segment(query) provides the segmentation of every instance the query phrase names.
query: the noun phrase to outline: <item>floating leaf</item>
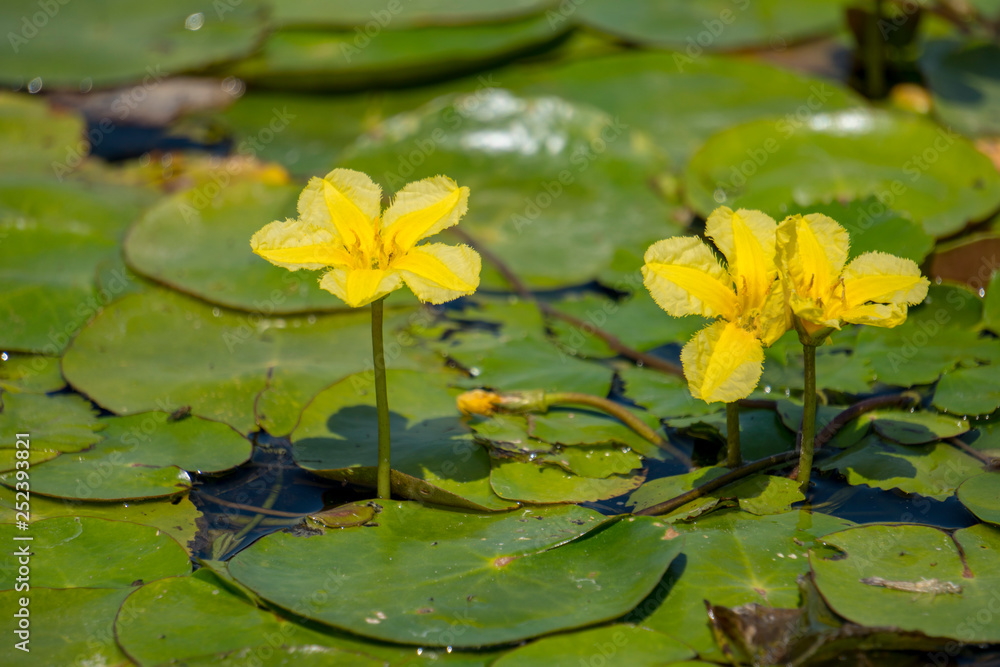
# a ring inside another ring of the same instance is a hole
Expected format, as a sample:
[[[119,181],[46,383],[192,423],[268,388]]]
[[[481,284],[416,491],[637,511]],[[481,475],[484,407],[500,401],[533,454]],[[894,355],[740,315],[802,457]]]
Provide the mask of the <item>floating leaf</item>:
[[[1000,626],[990,622],[970,622],[993,601],[1000,579],[995,564],[1000,553],[1000,531],[983,523],[958,530],[952,535],[931,526],[874,524],[856,527],[827,536],[821,541],[845,553],[842,557],[832,559],[814,551],[809,558],[819,592],[837,614],[861,625],[895,627],[905,631],[918,631],[932,637],[946,637],[972,643],[1000,641]]]
[[[836,470],[845,476],[849,484],[862,484],[883,489],[898,489],[907,493],[916,493],[940,500],[951,496],[964,480],[983,471],[981,462],[949,444],[939,443],[925,445],[899,445],[885,441],[874,435],[870,435],[855,445],[818,464],[822,471]]]
[[[451,95],[383,122],[376,136],[363,137],[343,154],[340,165],[368,173],[390,193],[410,180],[445,173],[472,190],[472,202],[463,222],[463,230],[487,246],[525,282],[538,287],[567,286],[589,282],[610,268],[616,252],[629,248],[641,254],[652,241],[683,231],[668,221],[672,208],[648,184],[666,168],[666,159],[650,138],[597,109],[552,97],[522,98],[490,87],[468,95]],[[483,274],[483,286],[508,288],[507,282],[494,272]],[[551,251],[554,238],[560,239],[560,252]],[[613,225],[615,235],[606,232]]]
[[[875,373],[867,364],[867,359],[854,351],[859,327],[849,327],[832,335],[830,344],[819,347],[816,351],[816,372],[817,388],[850,393],[865,393],[869,391],[871,382],[875,379]],[[795,331],[789,331],[770,348],[765,348],[765,362],[759,386],[765,388],[764,393],[769,394],[768,388],[772,390],[802,390],[804,386],[804,371],[802,347]]]
[[[799,601],[798,575],[808,571],[807,552],[816,538],[848,526],[850,522],[818,513],[799,511],[760,517],[736,510],[724,510],[700,518],[694,523],[677,522],[672,526],[687,538],[680,558],[674,561],[660,586],[635,612],[635,620],[644,626],[684,640],[706,660],[724,660],[711,633],[705,609],[705,600],[716,605],[736,606],[755,602],[771,607],[796,607]]]
[[[544,509],[525,509],[506,514],[465,514],[435,510],[413,503],[386,504],[374,527],[350,528],[311,538],[297,538],[285,533],[270,534],[234,557],[228,567],[236,579],[276,605],[363,636],[424,646],[468,647],[504,643],[617,618],[636,605],[654,587],[681,547],[679,541],[665,540],[664,529],[647,518],[610,522],[593,511],[573,506]],[[308,604],[309,595],[332,586],[336,594]],[[327,563],[323,571],[316,571],[315,563]],[[523,604],[528,591],[535,603]]]
[[[801,124],[784,119],[754,121],[725,130],[713,136],[692,159],[685,177],[685,194],[695,210],[705,217],[719,204],[778,212],[786,211],[791,204],[806,206],[838,199],[878,197],[873,213],[881,214],[889,207],[919,222],[930,235],[940,238],[962,230],[969,222],[982,220],[1000,206],[1000,174],[986,156],[976,151],[969,141],[921,118],[873,111],[852,110],[847,112],[814,114]]]
[[[602,446],[585,446],[559,447],[554,452],[539,454],[535,460],[542,464],[556,465],[573,474],[585,477],[604,478],[614,475],[624,475],[643,466],[642,459],[635,452],[612,445]]]
[[[753,460],[795,449],[795,435],[784,427],[781,420],[772,409],[741,409],[739,412],[742,456],[746,460]],[[724,411],[701,417],[668,420],[669,425],[683,432],[689,432],[693,435],[703,435],[704,431],[699,432],[698,426],[706,427],[716,439],[725,441],[727,432],[726,416]]]
[[[102,290],[96,289],[95,278],[98,266],[117,257],[121,238],[127,225],[151,197],[144,189],[8,178],[0,181],[0,234],[5,238],[0,247],[0,347],[57,356],[73,336],[101,307],[122,294],[131,285],[128,278],[119,268],[117,277]]]
[[[316,393],[336,380],[371,367],[370,325],[368,312],[289,318],[269,318],[259,313],[239,314],[220,310],[179,294],[159,289],[125,297],[102,310],[76,339],[62,361],[67,380],[98,403],[118,414],[156,410],[173,411],[188,404],[195,415],[226,422],[244,434],[259,426],[275,436],[290,433],[304,404]],[[405,321],[407,311],[387,314],[387,357],[391,366],[429,368],[409,348],[390,338],[389,333]]]
[[[669,419],[694,415],[706,415],[716,412],[721,408],[721,404],[711,404],[692,397],[687,382],[684,378],[638,367],[627,367],[620,372],[620,376],[624,382],[626,395],[639,405],[648,409],[650,413],[662,419]]]
[[[61,589],[33,588],[30,592],[30,642],[25,645],[30,654],[16,648],[17,640],[13,634],[0,648],[0,660],[5,664],[13,665],[29,656],[32,663],[50,665],[70,665],[76,663],[99,665],[114,665],[127,664],[128,659],[116,643],[113,630],[114,621],[122,602],[132,590],[127,588],[114,589],[88,588]],[[5,610],[16,610],[25,593],[12,590],[0,591],[0,602]]]
[[[422,27],[399,30],[382,30],[377,24],[374,36],[369,36],[361,27],[351,30],[288,29],[271,32],[259,53],[235,65],[229,72],[255,86],[288,89],[357,90],[423,82],[476,71],[487,65],[521,54],[558,39],[566,32],[566,26],[555,28],[543,17],[528,17],[514,21],[457,27]]]
[[[943,125],[970,136],[1000,136],[1000,86],[996,74],[995,64],[1000,58],[1000,46],[993,43],[942,41],[932,41],[926,45],[922,56],[918,61],[928,87],[933,96],[933,111]]]
[[[8,36],[13,49],[4,49],[0,57],[0,82],[18,88],[37,76],[45,87],[89,90],[90,86],[104,86],[138,82],[131,96],[140,101],[168,76],[187,70],[198,69],[247,54],[256,46],[259,35],[267,26],[259,5],[249,3],[224,6],[224,13],[209,11],[200,0],[182,0],[164,5],[140,5],[124,0],[104,0],[98,11],[86,4],[68,2],[43,11],[38,4],[27,0],[15,0],[4,4],[0,13],[0,22],[17,30]],[[124,101],[119,111],[127,118],[131,109]]]
[[[756,515],[777,514],[788,512],[793,504],[805,499],[795,480],[770,475],[759,474],[748,477],[709,493],[661,516],[665,521],[689,520],[715,508],[725,506],[719,501],[735,501],[741,509]],[[659,478],[648,482],[631,494],[628,502],[634,512],[638,512],[671,499],[706,483],[730,471],[720,466],[711,466],[680,475]]]
[[[393,489],[397,494],[414,499],[478,510],[508,509],[515,505],[498,498],[489,485],[490,463],[488,454],[474,442],[456,407],[454,393],[447,391],[448,376],[436,378],[425,373],[409,371],[389,371],[387,383],[391,386],[390,427],[393,443]],[[317,395],[305,409],[292,436],[295,459],[299,465],[325,477],[374,486],[378,459],[378,424],[373,383],[367,375],[351,375]]]
[[[788,0],[767,0],[756,4],[722,1],[705,4],[673,0],[630,3],[624,6],[611,0],[594,0],[580,6],[581,18],[587,25],[632,42],[676,49],[683,52],[675,55],[675,63],[692,63],[707,50],[726,50],[759,47],[784,48],[787,42],[834,32],[842,23],[843,3],[839,0],[818,0],[804,4]]]
[[[958,489],[957,494],[959,500],[981,520],[995,524],[1000,524],[1000,476],[995,472],[988,472],[967,479]]]
[[[590,502],[612,498],[625,494],[639,486],[645,478],[645,471],[629,474],[614,474],[599,478],[585,477],[568,472],[558,465],[541,465],[537,463],[508,460],[494,460],[490,477],[491,486],[498,495],[507,499],[536,504],[571,503]]]
[[[363,0],[335,0],[331,2],[312,0],[296,0],[289,2],[272,2],[273,18],[282,26],[336,26],[348,28],[359,26],[367,29],[370,24],[393,30],[432,25],[450,26],[503,21],[525,15],[538,13],[553,4],[552,0],[511,0],[499,5],[483,5],[469,3],[465,0],[423,0],[417,3],[393,5],[376,12]]]
[[[634,667],[661,667],[694,657],[694,652],[683,643],[665,634],[632,625],[613,624],[607,626],[543,638],[509,652],[493,663],[491,667],[550,667],[554,660],[577,664],[609,664],[598,660],[600,659]]]
[[[78,452],[102,440],[103,435],[99,433],[106,426],[97,417],[96,412],[87,400],[79,396],[68,394],[55,395],[51,397],[37,394],[15,394],[3,393],[2,398],[2,411],[0,415],[0,431],[10,434],[24,433],[29,444],[28,452]],[[16,449],[14,439],[7,438],[0,445],[0,449]]]
[[[9,393],[28,393],[41,394],[58,391],[66,385],[61,373],[59,358],[13,353],[8,353],[6,359],[0,358],[0,390]]]
[[[152,412],[104,420],[108,427],[102,433],[104,439],[84,452],[62,455],[42,466],[33,467],[31,475],[32,491],[44,495],[85,500],[106,500],[139,499],[175,495],[191,487],[191,478],[187,471],[216,472],[236,467],[249,459],[252,447],[250,442],[227,425],[191,416],[175,421],[167,413]],[[0,481],[13,484],[10,474],[0,477]]]
[[[59,176],[76,167],[89,150],[88,143],[84,138],[85,126],[83,119],[75,115],[52,110],[44,100],[17,93],[3,91],[0,95],[0,142],[5,147],[0,160],[0,173],[7,175],[34,173]],[[15,34],[12,30],[8,35],[8,40]],[[23,16],[29,20],[29,13]]]
[[[862,417],[872,422],[875,432],[885,438],[904,445],[924,444],[957,436],[968,431],[970,426],[968,420],[930,412],[886,411],[874,411]]]
[[[995,333],[1000,333],[1000,271],[996,271],[990,280],[987,289],[984,302],[983,313],[983,325]]]
[[[1000,374],[997,366],[984,365],[971,368],[959,368],[944,374],[936,386],[933,402],[934,406],[955,414],[970,415],[980,415],[994,412],[1000,405]],[[1000,353],[1000,342],[993,341],[996,345]]]
[[[188,573],[191,567],[187,553],[174,539],[155,528],[127,522],[85,517],[61,517],[32,522],[28,532],[19,530],[13,523],[0,524],[0,535],[7,544],[24,544],[32,553],[30,584],[32,588],[127,588],[158,579]],[[0,560],[0,569],[13,575],[17,570],[17,554],[8,549]],[[12,537],[27,535],[33,538],[31,542],[13,542]],[[4,588],[14,588],[13,580],[3,582]]]

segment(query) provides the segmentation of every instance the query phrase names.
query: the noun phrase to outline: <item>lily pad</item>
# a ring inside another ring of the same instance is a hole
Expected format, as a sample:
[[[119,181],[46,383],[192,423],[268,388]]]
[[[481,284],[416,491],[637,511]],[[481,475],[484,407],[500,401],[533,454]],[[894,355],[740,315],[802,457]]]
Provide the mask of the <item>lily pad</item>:
[[[995,524],[1000,524],[1000,476],[995,472],[988,472],[967,479],[959,488],[957,494],[960,501],[981,520]]]
[[[5,353],[0,358],[0,390],[9,393],[27,393],[42,394],[57,391],[65,386],[65,381],[62,377],[59,358],[15,353]]]
[[[580,18],[587,25],[631,42],[676,49],[685,53],[688,60],[698,59],[706,50],[723,50],[759,47],[782,48],[789,42],[835,32],[843,20],[843,0],[816,0],[802,4],[791,0],[767,0],[755,3],[720,0],[704,3],[693,3],[682,0],[654,0],[623,4],[610,0],[592,0],[580,5]]]
[[[617,251],[630,248],[640,254],[651,242],[683,230],[668,220],[672,209],[648,184],[667,167],[666,158],[649,137],[597,109],[553,97],[521,98],[501,89],[485,88],[475,93],[443,97],[415,111],[394,116],[383,123],[375,136],[362,137],[341,156],[340,165],[367,172],[390,193],[413,179],[445,173],[472,190],[471,203],[461,228],[501,258],[520,278],[535,287],[567,286],[589,282],[608,270]],[[495,273],[483,274],[483,287],[508,289],[508,285]],[[552,252],[553,239],[559,239],[560,252]]]
[[[60,456],[42,466],[33,467],[31,474],[32,491],[44,495],[85,500],[103,500],[142,499],[174,495],[191,488],[191,478],[187,471],[209,473],[233,468],[249,460],[252,444],[228,425],[191,416],[175,421],[167,413],[151,412],[104,420],[108,427],[102,432],[104,439],[86,451]],[[10,474],[0,476],[0,481],[13,484]]]
[[[0,524],[0,536],[9,544],[24,544],[32,552],[30,584],[31,588],[127,588],[158,579],[188,573],[191,567],[187,552],[173,539],[153,527],[120,521],[111,521],[97,518],[63,517],[32,522],[29,532],[18,530],[14,523]],[[0,567],[13,576],[18,566],[15,550],[7,550],[0,561]],[[32,542],[13,542],[12,537],[30,535]],[[3,588],[14,588],[13,579],[3,582]]]
[[[772,409],[741,409],[739,413],[742,457],[746,460],[753,460],[795,449],[795,435],[785,427],[780,418]],[[669,420],[668,425],[695,436],[705,437],[706,432],[712,437],[722,441],[726,440],[727,428],[725,411],[720,411],[710,415]]]
[[[341,664],[357,667],[385,664],[373,657],[336,648],[337,639],[289,622],[270,612],[257,608],[228,590],[216,580],[189,576],[167,578],[145,585],[132,593],[123,605],[115,625],[115,634],[121,646],[130,657],[141,664],[159,664],[170,661],[204,657],[215,664],[228,653],[247,651],[253,664],[265,664],[279,646],[300,647],[298,652],[319,654],[326,661],[320,664]],[[348,640],[344,644],[359,646],[360,642]]]
[[[550,667],[555,659],[569,663],[588,665],[595,664],[607,664],[604,660],[633,667],[660,667],[695,657],[694,651],[680,641],[664,634],[632,625],[614,624],[593,629],[556,635],[538,640],[509,652],[493,663],[491,667]]]
[[[106,426],[97,417],[96,412],[88,401],[82,397],[68,394],[52,396],[33,394],[15,394],[3,393],[2,398],[2,410],[0,414],[0,430],[7,434],[28,433],[29,452],[79,452],[100,441],[103,436],[99,432]],[[15,439],[9,438],[0,444],[0,449],[16,449]]]
[[[194,188],[164,200],[152,207],[130,228],[124,247],[126,261],[138,273],[171,287],[213,303],[266,316],[311,312],[348,310],[341,301],[319,287],[319,273],[312,271],[291,272],[268,263],[250,251],[249,238],[266,222],[287,217],[295,212],[295,202],[301,190],[296,186],[270,186],[258,183],[236,183],[223,188],[211,200],[201,188]],[[388,305],[416,301],[405,291],[398,291]]]
[[[825,79],[804,76],[758,62],[706,55],[692,59],[683,53],[652,53],[633,50],[622,54],[512,72],[501,79],[502,85],[523,94],[555,95],[602,109],[637,129],[647,132],[680,166],[714,133],[737,123],[767,116],[783,116],[792,128],[801,125],[814,113],[822,110],[828,112],[863,105],[862,100],[850,90]]]
[[[255,86],[288,89],[353,90],[424,82],[475,71],[556,41],[565,34],[567,26],[554,29],[544,16],[504,22],[456,27],[421,27],[399,30],[384,30],[376,23],[373,29],[358,27],[353,30],[280,29],[271,33],[257,54],[233,66],[228,72]]]
[[[928,525],[875,525],[861,526],[826,536],[822,542],[843,552],[840,558],[830,558],[815,552],[809,555],[818,590],[837,614],[862,625],[891,627],[920,632],[932,637],[947,637],[969,643],[1000,642],[1000,626],[991,622],[975,622],[976,616],[994,600],[1000,577],[995,566],[1000,550],[1000,530],[984,524],[958,530],[952,535]]]
[[[619,373],[624,383],[627,397],[646,408],[653,414],[663,419],[710,414],[721,410],[721,404],[711,404],[692,397],[687,382],[684,378],[636,367],[627,367]]]
[[[995,333],[1000,332],[1000,271],[995,271],[990,280],[987,289],[983,306],[983,325]]]
[[[5,85],[18,87],[37,77],[45,87],[88,90],[92,86],[104,86],[137,82],[133,96],[143,96],[170,74],[201,68],[245,55],[254,49],[267,22],[258,5],[243,3],[221,6],[223,11],[209,11],[200,0],[183,0],[165,5],[138,5],[127,0],[105,0],[98,10],[84,3],[66,3],[44,8],[28,0],[16,0],[3,4],[0,21],[13,29],[8,37],[11,48],[0,53],[0,79]]]
[[[833,333],[830,344],[819,347],[816,351],[816,376],[817,388],[856,394],[869,392],[875,375],[866,358],[856,353],[855,345],[860,327],[846,327],[843,331]],[[804,386],[803,350],[796,332],[789,331],[771,347],[765,349],[765,361],[762,375],[758,386],[763,389],[765,395],[791,390],[801,391]]]
[[[17,664],[28,656],[33,664],[64,665],[79,663],[101,665],[114,665],[127,664],[128,659],[116,643],[113,629],[114,621],[122,602],[132,590],[127,588],[108,589],[98,588],[49,589],[32,587],[30,594],[30,641],[26,646],[31,652],[26,653],[16,648],[16,640],[4,642],[0,649],[0,660],[5,664]],[[25,592],[0,591],[0,602],[6,610],[16,610]]]
[[[336,26],[350,28],[360,26],[367,29],[369,23],[393,30],[430,25],[460,25],[508,20],[524,15],[538,13],[554,4],[554,0],[511,0],[499,5],[470,3],[465,0],[420,0],[388,6],[380,11],[375,11],[366,0],[337,0],[330,2],[311,0],[295,0],[291,1],[272,1],[273,19],[283,26]]]
[[[883,214],[888,207],[920,223],[928,234],[938,238],[955,234],[971,222],[984,219],[1000,206],[1000,174],[986,156],[978,152],[967,140],[922,118],[872,111],[853,110],[837,113],[817,113],[800,125],[790,124],[787,119],[753,121],[715,134],[692,159],[685,176],[685,192],[689,204],[705,217],[720,204],[777,212],[787,211],[791,205],[810,206],[836,200],[876,197],[871,214]]]
[[[371,367],[370,321],[368,312],[289,318],[271,318],[259,313],[238,314],[216,308],[176,293],[154,289],[146,293],[126,296],[102,310],[78,336],[63,359],[63,372],[72,385],[118,415],[154,410],[172,411],[189,405],[194,415],[225,422],[244,434],[259,426],[273,435],[285,435],[293,429],[303,405],[330,382]],[[405,311],[387,314],[386,324],[389,366],[432,369],[389,333],[406,320]]]
[[[663,457],[662,451],[618,420],[584,407],[575,407],[567,405],[543,414],[532,415],[526,427],[533,437],[552,444],[568,446],[608,444],[616,444],[627,447],[645,456],[659,458]],[[660,428],[659,420],[647,413],[629,410],[634,416],[655,431]]]
[[[807,552],[817,538],[848,526],[850,522],[818,513],[799,511],[760,517],[736,510],[724,510],[700,518],[692,524],[681,522],[672,525],[687,539],[681,556],[671,566],[663,582],[639,608],[624,619],[675,637],[681,637],[705,660],[724,660],[710,630],[704,600],[716,605],[736,606],[755,602],[771,607],[796,607],[800,601],[796,577],[808,571]]]
[[[887,439],[905,445],[924,444],[957,436],[967,432],[970,427],[968,420],[930,412],[886,411],[876,411],[863,416],[872,422],[875,432]]]
[[[382,510],[376,527],[357,527],[306,539],[283,533],[271,534],[235,556],[228,566],[235,578],[272,603],[287,609],[300,609],[305,616],[368,637],[425,646],[470,647],[504,643],[617,618],[636,605],[652,590],[681,548],[680,540],[670,540],[653,520],[638,519],[609,522],[595,512],[574,506],[520,510],[507,514],[472,515],[435,510],[412,503],[388,503]],[[306,607],[303,602],[311,592],[332,585],[337,593]],[[327,572],[315,572],[314,563],[328,563]],[[524,605],[526,593],[535,602]]]
[[[792,503],[804,500],[804,496],[793,479],[760,474],[736,482],[692,501],[667,514],[660,515],[661,519],[670,522],[691,519],[718,507],[723,507],[725,501],[731,506],[734,501],[743,510],[755,515],[780,514],[790,511]],[[671,499],[706,483],[728,472],[724,467],[711,466],[680,475],[659,478],[646,483],[630,496],[628,502],[635,513]]]
[[[55,356],[60,354],[74,334],[104,305],[121,295],[130,284],[124,273],[102,290],[95,288],[98,265],[118,257],[120,240],[127,226],[152,195],[144,189],[18,178],[0,180],[0,235],[5,236],[0,251],[0,347]]]
[[[438,378],[414,371],[390,371],[387,378],[390,400],[390,429],[393,445],[392,467],[394,472],[393,489],[396,494],[413,499],[480,510],[510,509],[514,504],[501,499],[489,488],[490,463],[488,454],[472,441],[471,433],[461,420],[453,394],[447,390],[448,376]],[[351,375],[317,395],[304,410],[292,437],[295,459],[299,465],[324,477],[374,486],[378,459],[378,425],[373,384],[364,375]]]
[[[633,451],[612,445],[602,446],[589,446],[559,447],[554,451],[538,455],[537,460],[544,464],[557,465],[568,472],[584,477],[605,478],[614,475],[624,475],[643,466],[641,458]]]
[[[490,480],[492,488],[501,498],[535,504],[549,504],[591,502],[612,498],[628,493],[641,485],[645,477],[645,471],[637,471],[630,474],[613,474],[598,478],[586,477],[568,472],[560,466],[510,460],[494,460]]]
[[[994,365],[984,365],[970,368],[959,368],[944,374],[936,386],[933,402],[935,406],[954,414],[971,415],[980,415],[994,412],[1000,405],[1000,369]],[[993,341],[997,348],[1000,353],[1000,342]]]
[[[883,489],[899,489],[904,492],[919,494],[941,500],[953,495],[960,484],[969,478],[982,472],[982,462],[952,446],[941,442],[924,445],[900,445],[888,442],[874,435],[870,435],[855,445],[820,463],[818,467],[824,471],[836,470],[846,477],[849,484],[862,484]]]
[[[933,41],[926,45],[919,64],[927,85],[933,96],[933,111],[943,124],[969,136],[995,136],[1000,134],[1000,80],[997,76],[995,64],[1000,57],[1000,46],[987,42],[974,42],[960,43],[953,41]]]
[[[82,117],[52,110],[45,101],[22,94],[3,91],[0,95],[0,142],[5,147],[0,160],[0,173],[7,175],[34,173],[59,176],[75,167],[89,151],[88,142],[84,139],[85,125]]]
[[[152,526],[173,538],[187,549],[197,531],[196,522],[202,515],[188,497],[140,502],[86,502],[51,498],[38,495],[31,498],[31,520],[35,521],[56,517],[91,517]],[[0,506],[13,511],[17,501],[14,490],[0,486]]]

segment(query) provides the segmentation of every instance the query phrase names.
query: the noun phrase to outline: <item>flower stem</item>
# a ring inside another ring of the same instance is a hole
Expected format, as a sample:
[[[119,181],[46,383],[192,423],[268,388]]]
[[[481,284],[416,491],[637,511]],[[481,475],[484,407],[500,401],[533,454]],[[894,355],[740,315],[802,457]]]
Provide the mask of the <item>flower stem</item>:
[[[741,465],[742,461],[740,445],[740,435],[739,404],[735,401],[726,404],[727,426],[727,453],[726,466],[730,468],[735,468]]]
[[[377,498],[388,500],[391,496],[390,463],[390,427],[386,381],[386,368],[383,343],[383,299],[379,299],[371,303],[372,317],[372,342],[378,426],[378,456],[377,479]]]
[[[816,405],[816,392],[815,359],[816,346],[804,343],[804,406],[802,419],[800,453],[797,480],[800,484],[803,493],[807,494],[814,452]]]

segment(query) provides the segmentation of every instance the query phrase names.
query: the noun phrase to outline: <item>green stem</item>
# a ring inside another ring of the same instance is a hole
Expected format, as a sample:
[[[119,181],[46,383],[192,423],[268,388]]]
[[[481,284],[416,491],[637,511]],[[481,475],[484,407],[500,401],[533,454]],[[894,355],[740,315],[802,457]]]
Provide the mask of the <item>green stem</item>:
[[[545,394],[545,401],[547,405],[559,403],[569,403],[586,405],[602,411],[618,419],[640,436],[651,443],[670,453],[676,458],[690,468],[691,464],[690,458],[672,445],[622,405],[601,397],[577,392],[554,392]]]
[[[727,453],[726,466],[730,468],[736,468],[742,464],[740,441],[739,404],[735,401],[726,404],[727,426]]]
[[[864,30],[864,64],[867,96],[871,99],[881,99],[885,94],[885,44],[880,27],[883,15],[881,0],[875,0],[873,10],[867,17]]]
[[[807,494],[814,452],[816,405],[815,345],[804,344],[804,405],[801,432],[800,454],[797,480],[800,484],[803,493]]]
[[[383,299],[371,303],[372,315],[372,341],[375,381],[376,402],[378,421],[378,439],[377,498],[387,500],[391,498],[390,465],[390,428],[386,380],[386,369],[383,342]]]

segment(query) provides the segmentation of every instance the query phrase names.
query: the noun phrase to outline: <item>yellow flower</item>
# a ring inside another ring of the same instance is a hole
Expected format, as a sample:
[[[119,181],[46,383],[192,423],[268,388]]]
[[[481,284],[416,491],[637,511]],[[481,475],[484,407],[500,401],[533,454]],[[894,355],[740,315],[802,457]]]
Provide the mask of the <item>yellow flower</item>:
[[[295,271],[301,269],[328,269],[319,285],[353,307],[363,306],[384,296],[406,284],[421,301],[439,304],[473,292],[478,288],[481,260],[479,254],[467,246],[451,246],[437,243],[416,245],[422,240],[458,223],[467,210],[469,190],[443,175],[406,184],[396,195],[390,206],[381,214],[381,189],[366,174],[346,169],[335,169],[324,178],[312,178],[298,199],[298,219],[272,222],[253,235],[251,245],[254,252],[274,264]]]
[[[681,360],[692,395],[707,402],[731,402],[750,395],[762,374],[763,347],[771,344],[789,329],[789,319],[775,261],[776,221],[761,212],[741,209],[736,212],[721,206],[709,216],[705,231],[726,258],[728,269],[722,266],[709,246],[696,237],[674,237],[657,242],[647,250],[643,269],[644,283],[657,304],[673,316],[697,315],[721,318],[698,333],[682,349]]]
[[[866,252],[845,265],[849,247],[849,236],[846,230],[834,220],[822,214],[792,215],[780,224],[777,232],[778,256],[791,309],[798,317],[807,333],[812,334],[824,329],[840,329],[844,323],[867,324],[884,327],[894,327],[906,320],[908,305],[918,304],[926,297],[929,281],[922,276],[916,262],[880,252]]]

